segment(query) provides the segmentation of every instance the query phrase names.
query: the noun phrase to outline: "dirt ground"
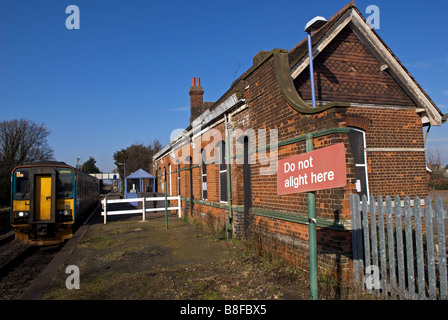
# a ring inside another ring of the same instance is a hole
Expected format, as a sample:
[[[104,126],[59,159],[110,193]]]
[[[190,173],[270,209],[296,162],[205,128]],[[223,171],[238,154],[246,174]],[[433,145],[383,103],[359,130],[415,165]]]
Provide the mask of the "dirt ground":
[[[163,215],[147,217],[147,222],[140,222],[141,217],[118,216],[110,219],[105,226],[100,216],[93,217],[85,234],[78,242],[65,264],[55,276],[50,286],[45,292],[43,299],[54,300],[189,300],[247,300],[257,299],[268,300],[306,300],[310,299],[308,275],[284,263],[279,259],[257,250],[255,246],[234,240],[228,241],[205,227],[180,219],[173,215],[169,215],[169,228],[165,229],[165,220]],[[319,299],[331,300],[372,299],[369,295],[356,293],[350,288],[341,286],[333,280],[319,275]],[[65,272],[68,265],[77,265],[80,271],[80,289],[68,290],[65,284],[69,275]],[[448,200],[448,192],[437,192],[436,196],[441,196]]]
[[[146,223],[138,221],[139,217],[110,221],[105,225],[98,221],[90,225],[84,236],[80,240],[58,275],[54,277],[50,287],[46,290],[43,299],[94,300],[107,300],[111,299],[124,300],[199,300],[286,299],[298,300],[309,299],[309,286],[306,274],[300,272],[279,260],[256,250],[236,240],[221,240],[211,231],[173,216],[169,216],[169,228],[165,229],[165,220],[163,216],[148,218]],[[320,299],[343,299],[340,288],[336,288],[330,281],[320,281]],[[68,265],[75,265],[79,267],[80,275],[80,289],[67,290],[65,283],[68,276],[65,272]]]

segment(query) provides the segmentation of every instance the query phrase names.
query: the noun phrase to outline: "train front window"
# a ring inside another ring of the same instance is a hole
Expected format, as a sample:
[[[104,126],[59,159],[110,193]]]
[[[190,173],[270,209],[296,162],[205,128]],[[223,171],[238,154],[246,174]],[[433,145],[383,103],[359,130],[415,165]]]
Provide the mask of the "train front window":
[[[57,188],[57,196],[60,198],[72,197],[73,187],[73,182],[72,184],[73,176],[73,171],[66,169],[58,169]]]
[[[18,200],[22,200],[24,199],[28,200],[30,196],[29,192],[30,188],[29,177],[29,173],[28,169],[20,169],[14,173],[15,185],[14,183],[15,188],[14,193],[14,198]]]

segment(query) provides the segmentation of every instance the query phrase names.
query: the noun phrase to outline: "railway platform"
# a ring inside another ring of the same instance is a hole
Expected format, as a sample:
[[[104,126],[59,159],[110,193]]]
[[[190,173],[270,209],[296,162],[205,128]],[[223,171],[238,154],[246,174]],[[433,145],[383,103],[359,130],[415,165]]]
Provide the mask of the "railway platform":
[[[141,222],[141,214],[118,216],[111,216],[105,225],[100,210],[96,210],[87,223],[79,228],[74,237],[68,241],[61,251],[21,297],[25,300],[58,299],[71,300],[86,299],[101,300],[116,299],[120,300],[135,299],[178,299],[172,289],[176,285],[172,280],[168,281],[163,275],[171,270],[180,268],[188,273],[188,265],[218,263],[240,256],[242,249],[237,245],[224,241],[220,241],[198,226],[181,219],[174,213],[168,213],[168,230],[166,226],[164,213],[147,214],[145,222]],[[67,282],[70,277],[69,266],[75,266],[79,273],[80,289],[68,289]],[[169,291],[163,292],[166,285]]]

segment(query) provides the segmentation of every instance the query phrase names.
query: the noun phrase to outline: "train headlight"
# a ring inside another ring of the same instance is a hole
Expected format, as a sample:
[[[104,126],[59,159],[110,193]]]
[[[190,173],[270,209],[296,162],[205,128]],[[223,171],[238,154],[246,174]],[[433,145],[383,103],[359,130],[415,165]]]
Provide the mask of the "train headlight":
[[[66,221],[67,219],[71,219],[72,211],[71,209],[62,209],[64,210],[60,209],[62,210],[58,210],[58,214],[61,220]]]
[[[29,216],[29,212],[27,211],[16,211],[15,213],[15,217],[18,218],[27,218]]]

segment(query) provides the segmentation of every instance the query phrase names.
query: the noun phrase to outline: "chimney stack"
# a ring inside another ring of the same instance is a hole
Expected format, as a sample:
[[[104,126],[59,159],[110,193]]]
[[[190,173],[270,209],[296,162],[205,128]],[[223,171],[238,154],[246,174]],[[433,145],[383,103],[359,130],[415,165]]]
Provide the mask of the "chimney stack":
[[[204,92],[202,87],[200,85],[200,78],[194,78],[193,76],[192,81],[192,85],[189,92],[190,98],[190,106],[191,110],[190,123],[196,118],[203,112],[203,96]]]

